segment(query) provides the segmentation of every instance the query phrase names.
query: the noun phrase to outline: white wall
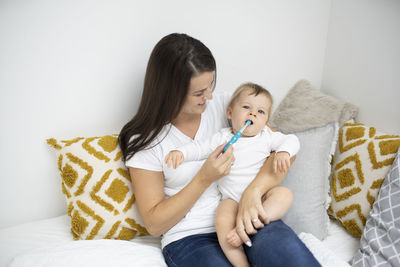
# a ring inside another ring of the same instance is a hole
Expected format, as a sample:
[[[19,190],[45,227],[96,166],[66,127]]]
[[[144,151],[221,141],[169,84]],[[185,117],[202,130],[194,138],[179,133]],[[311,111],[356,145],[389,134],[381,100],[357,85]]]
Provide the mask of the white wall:
[[[360,112],[357,121],[374,126],[379,130],[391,134],[400,134],[400,19],[400,0],[334,0],[332,3],[326,55],[322,86],[321,90],[346,100],[359,106]]]
[[[194,1],[180,0],[159,1],[53,0],[1,0],[0,5],[0,152],[0,227],[60,215],[66,212],[54,152],[44,143],[48,137],[67,138],[117,133],[124,124],[134,113],[139,100],[146,63],[151,50],[160,37],[172,32],[185,32],[201,40],[213,51],[218,67],[218,81],[217,90],[233,90],[243,81],[253,81],[268,87],[274,95],[277,103],[281,100],[289,88],[299,79],[306,78],[319,88],[321,84],[330,10],[330,0],[282,0],[216,1],[212,0]]]

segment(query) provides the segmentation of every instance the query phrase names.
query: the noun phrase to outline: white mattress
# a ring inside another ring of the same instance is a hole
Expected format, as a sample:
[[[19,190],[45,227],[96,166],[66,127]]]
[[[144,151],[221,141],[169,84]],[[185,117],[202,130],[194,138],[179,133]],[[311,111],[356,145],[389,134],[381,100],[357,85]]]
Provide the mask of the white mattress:
[[[97,266],[166,266],[160,248],[160,238],[150,236],[138,237],[130,241],[110,240],[73,241],[69,230],[69,218],[65,215],[59,217],[25,224],[0,230],[0,267],[5,266],[17,267],[24,266],[36,266],[40,267],[55,266]],[[359,247],[359,240],[350,236],[337,223],[331,222],[329,230],[329,236],[322,242],[310,234],[302,233],[299,236],[323,266],[330,266],[334,267],[347,266],[353,255]]]
[[[328,237],[322,242],[325,246],[331,250],[339,257],[346,262],[350,262],[358,249],[360,248],[360,239],[352,236],[336,221],[330,221],[329,228]]]

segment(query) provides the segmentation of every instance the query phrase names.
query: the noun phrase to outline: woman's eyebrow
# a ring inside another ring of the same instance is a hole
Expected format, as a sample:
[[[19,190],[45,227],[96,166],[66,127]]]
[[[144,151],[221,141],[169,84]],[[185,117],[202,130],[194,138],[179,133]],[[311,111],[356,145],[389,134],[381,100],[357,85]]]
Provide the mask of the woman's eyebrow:
[[[193,94],[200,93],[201,92],[205,92],[203,91],[207,90],[207,88],[203,89],[202,89],[194,91]]]

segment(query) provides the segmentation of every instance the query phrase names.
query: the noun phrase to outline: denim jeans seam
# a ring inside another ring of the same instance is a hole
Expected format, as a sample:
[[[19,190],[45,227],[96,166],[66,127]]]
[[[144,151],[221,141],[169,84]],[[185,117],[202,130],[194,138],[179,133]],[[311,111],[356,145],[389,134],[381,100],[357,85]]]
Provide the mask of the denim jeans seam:
[[[173,261],[171,256],[169,252],[167,251],[169,250],[165,250],[165,254],[167,255],[169,260],[174,266],[178,267],[178,265]]]

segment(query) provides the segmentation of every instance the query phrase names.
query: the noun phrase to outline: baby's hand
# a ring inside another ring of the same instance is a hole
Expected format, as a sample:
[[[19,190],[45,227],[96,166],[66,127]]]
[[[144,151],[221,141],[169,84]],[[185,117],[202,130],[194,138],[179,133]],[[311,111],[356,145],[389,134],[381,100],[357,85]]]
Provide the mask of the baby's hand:
[[[285,151],[277,152],[274,158],[273,165],[274,172],[277,173],[278,169],[281,172],[285,173],[289,170],[290,166],[290,155],[289,153]]]
[[[175,169],[180,165],[181,165],[184,160],[184,157],[182,152],[177,150],[172,150],[174,151],[169,152],[167,156],[165,158],[165,163],[167,164],[168,168],[171,166]]]

